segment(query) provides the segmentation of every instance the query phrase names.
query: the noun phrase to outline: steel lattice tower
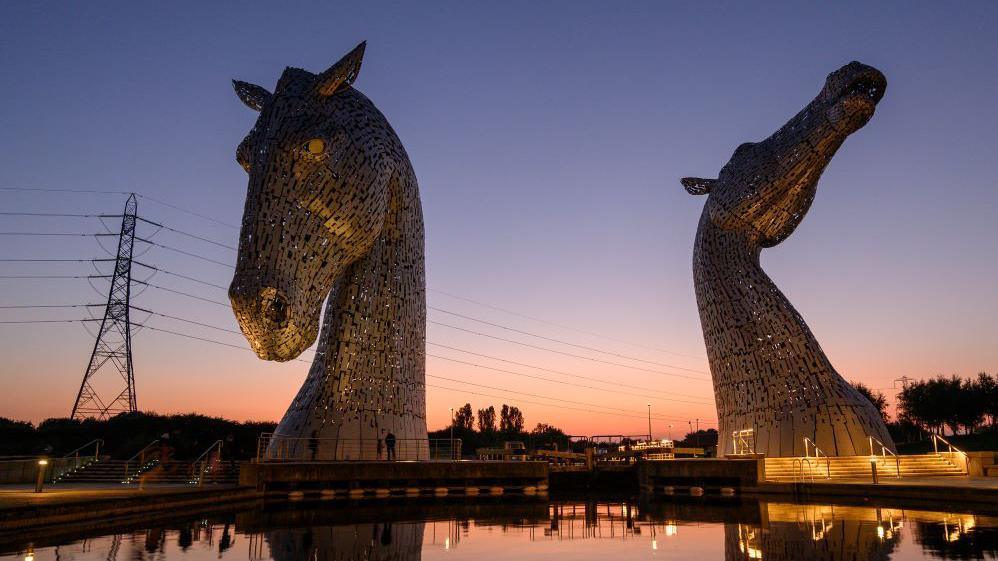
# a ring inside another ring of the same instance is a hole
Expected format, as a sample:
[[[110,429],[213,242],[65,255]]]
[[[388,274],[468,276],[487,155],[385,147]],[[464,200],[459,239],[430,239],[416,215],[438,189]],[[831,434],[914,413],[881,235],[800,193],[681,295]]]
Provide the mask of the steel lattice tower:
[[[128,197],[123,214],[116,259],[105,311],[90,359],[71,415],[72,419],[96,418],[103,421],[120,413],[137,411],[131,344],[131,327],[129,318],[132,256],[135,237],[137,204],[134,192]],[[92,385],[94,377],[102,374],[106,376],[113,373],[121,377],[125,387],[106,403]]]

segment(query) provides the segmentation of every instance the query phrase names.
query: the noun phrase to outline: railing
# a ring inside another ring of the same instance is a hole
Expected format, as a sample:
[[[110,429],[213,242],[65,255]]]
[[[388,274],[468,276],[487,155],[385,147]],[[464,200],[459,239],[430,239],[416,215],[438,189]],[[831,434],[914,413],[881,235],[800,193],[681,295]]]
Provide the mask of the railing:
[[[812,484],[814,481],[813,466],[809,458],[805,457],[806,458],[793,458],[792,466],[794,477],[794,481],[797,481],[798,472],[800,476],[800,482],[802,483],[806,482],[806,478],[809,474]]]
[[[900,461],[898,455],[887,447],[884,443],[872,436],[868,436],[870,449],[870,456],[874,458],[878,455],[875,452],[875,442],[880,448],[880,456],[886,458],[888,455],[893,456],[896,466],[896,474],[897,478],[901,479],[900,468]]]
[[[93,460],[97,460],[100,456],[100,449],[104,443],[103,439],[94,439],[64,455],[63,458],[68,458],[72,456],[78,458],[80,457],[80,452],[94,444]]]
[[[190,483],[201,487],[205,476],[219,465],[222,459],[222,454],[223,440],[215,440],[192,464],[192,476]]]
[[[830,459],[811,439],[805,436],[803,440],[805,452],[805,458],[810,458],[810,450],[813,446],[816,461],[823,457],[825,461],[826,469],[826,478],[830,480]]]
[[[732,439],[733,453],[737,455],[754,454],[754,429],[744,429],[732,431]]]
[[[122,483],[130,483],[140,474],[160,460],[158,450],[154,456],[150,451],[155,445],[159,443],[159,439],[155,439],[141,449],[124,463],[124,478]],[[133,474],[131,468],[134,463],[136,467]]]
[[[938,441],[942,441],[947,447],[949,453],[956,453],[963,456],[964,464],[963,468],[965,473],[969,473],[969,457],[966,453],[952,445],[950,442],[941,436],[933,434],[933,442],[934,452],[937,456],[941,454],[938,449]]]
[[[933,434],[932,436],[933,442],[934,452],[937,456],[939,454],[938,445],[938,441],[942,441],[948,448],[948,452],[953,453],[958,453],[967,458],[967,454],[954,446],[946,439],[939,435]]]
[[[461,439],[358,439],[291,437],[269,433],[264,433],[258,438],[256,462],[323,462],[346,461],[454,461],[461,459]]]

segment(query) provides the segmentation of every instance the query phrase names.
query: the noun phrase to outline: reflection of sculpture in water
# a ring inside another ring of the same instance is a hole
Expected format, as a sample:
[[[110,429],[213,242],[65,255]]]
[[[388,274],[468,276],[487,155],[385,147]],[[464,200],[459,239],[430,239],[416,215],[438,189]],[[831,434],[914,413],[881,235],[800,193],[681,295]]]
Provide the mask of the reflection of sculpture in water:
[[[766,527],[744,524],[725,524],[725,561],[745,561],[759,559],[770,561],[867,561],[887,561],[901,539],[896,532],[880,537],[885,528],[875,520],[851,520],[835,519],[798,522],[770,521]]]
[[[918,521],[913,524],[912,534],[915,542],[933,555],[945,559],[983,559],[987,558],[998,559],[998,526],[995,525],[998,521],[991,517],[990,524],[978,524],[977,516],[966,514],[940,514],[937,521]]]
[[[236,268],[228,294],[243,334],[260,358],[281,361],[293,360],[316,340],[322,303],[326,303],[316,354],[305,382],[275,431],[282,436],[297,438],[283,452],[302,459],[376,458],[376,442],[386,430],[400,439],[399,460],[423,451],[417,446],[401,446],[406,439],[426,439],[424,369],[425,320],[424,229],[417,182],[405,149],[382,113],[365,96],[351,86],[359,71],[364,50],[363,43],[321,74],[287,67],[272,93],[259,86],[235,81],[236,92],[245,104],[260,113],[256,124],[237,149],[237,159],[249,176]]]
[[[329,526],[319,526],[291,529],[273,530],[266,533],[273,561],[298,561],[302,560],[319,561],[419,561],[421,556],[425,522],[387,522]]]
[[[684,178],[681,182],[692,195],[708,195],[699,223],[693,258],[695,289],[714,387],[719,419],[719,454],[733,453],[732,431],[753,431],[755,452],[773,456],[805,456],[803,437],[808,437],[828,455],[857,455],[870,453],[868,437],[873,436],[893,450],[893,443],[876,408],[836,372],[803,319],[760,266],[760,250],[778,245],[793,233],[812,203],[821,173],[847,137],[868,122],[884,92],[887,82],[878,70],[854,61],[829,75],[822,91],[811,103],[765,141],[741,144],[716,179]]]

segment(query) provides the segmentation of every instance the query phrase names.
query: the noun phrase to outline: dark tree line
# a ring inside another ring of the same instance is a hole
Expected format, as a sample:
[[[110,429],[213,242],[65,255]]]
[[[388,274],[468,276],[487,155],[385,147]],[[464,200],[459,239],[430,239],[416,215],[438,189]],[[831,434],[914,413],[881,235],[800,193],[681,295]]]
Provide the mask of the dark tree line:
[[[921,427],[927,432],[941,434],[946,427],[954,434],[971,434],[984,429],[995,430],[998,426],[998,377],[982,372],[975,378],[965,379],[956,376],[946,377],[942,376],[907,384],[899,394],[898,402],[899,420],[906,420]]]
[[[121,414],[103,422],[91,419],[81,421],[64,418],[47,419],[36,426],[30,423],[0,418],[0,455],[30,455],[41,454],[61,456],[94,439],[104,439],[103,453],[121,459],[127,459],[147,444],[166,435],[177,459],[194,459],[216,440],[223,440],[223,458],[248,459],[255,455],[258,436],[262,432],[272,432],[277,424],[270,422],[238,422],[195,414],[179,415],[160,415],[149,413]],[[93,448],[88,448],[85,452],[93,453]]]
[[[556,446],[562,451],[568,448],[568,437],[562,430],[544,423],[539,423],[529,432],[525,430],[525,422],[523,413],[518,407],[503,404],[499,411],[493,406],[477,410],[477,415],[469,403],[454,411],[452,426],[430,433],[430,439],[449,439],[453,428],[453,436],[462,440],[462,453],[466,456],[473,455],[478,448],[501,448],[507,440],[523,442],[528,448],[532,449]]]
[[[953,434],[970,434],[987,430],[998,430],[998,377],[981,371],[975,378],[946,377],[941,375],[930,379],[907,383],[898,394],[897,418],[892,421],[887,412],[887,400],[883,394],[860,383],[853,383],[854,387],[869,400],[879,411],[895,440],[902,442],[922,439],[931,434],[942,434],[946,428]]]

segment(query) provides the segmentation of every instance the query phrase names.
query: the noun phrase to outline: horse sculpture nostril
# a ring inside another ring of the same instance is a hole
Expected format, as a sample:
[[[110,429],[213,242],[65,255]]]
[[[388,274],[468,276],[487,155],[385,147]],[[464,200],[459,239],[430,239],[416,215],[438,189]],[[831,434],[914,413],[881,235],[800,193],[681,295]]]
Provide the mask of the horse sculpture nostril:
[[[260,290],[261,308],[262,315],[267,318],[270,322],[279,326],[283,326],[287,321],[288,307],[286,298],[275,288],[268,287]]]

